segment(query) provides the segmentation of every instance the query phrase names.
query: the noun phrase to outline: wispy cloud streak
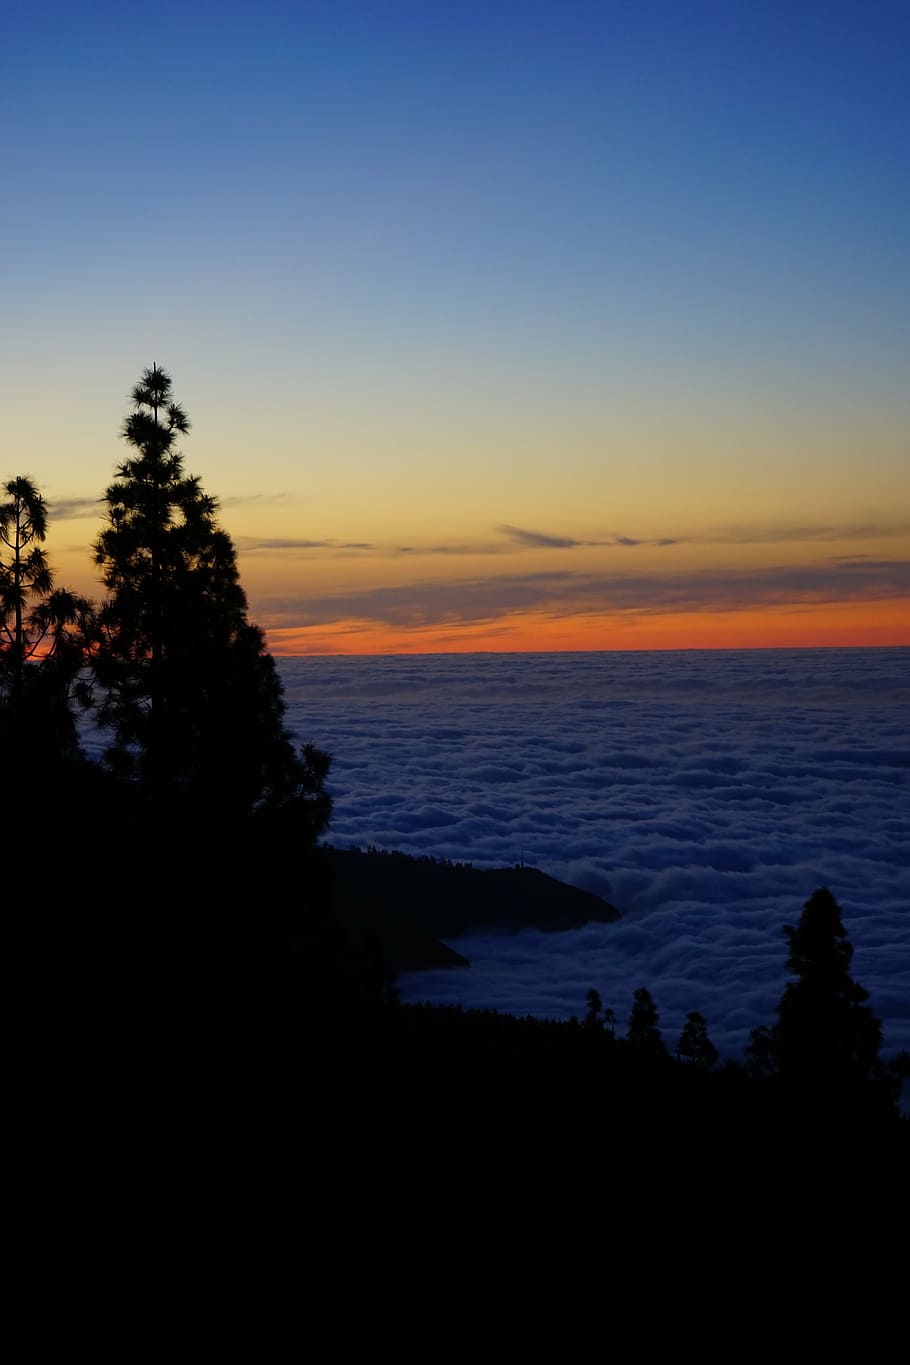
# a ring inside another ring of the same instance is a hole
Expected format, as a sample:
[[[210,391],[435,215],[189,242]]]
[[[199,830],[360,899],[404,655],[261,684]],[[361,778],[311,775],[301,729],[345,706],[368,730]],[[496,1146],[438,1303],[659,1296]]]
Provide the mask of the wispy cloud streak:
[[[497,526],[496,530],[520,545],[536,548],[560,549],[573,548],[586,543],[570,537],[560,536],[522,528],[506,524]]]
[[[332,539],[317,539],[286,537],[259,538],[248,536],[241,536],[236,538],[237,549],[247,554],[275,552],[293,552],[315,550],[348,551],[373,551],[377,548],[370,542],[349,542]]]
[[[466,540],[450,543],[422,543],[417,536],[412,541],[395,543],[347,541],[338,538],[276,537],[243,536],[238,538],[238,547],[248,553],[280,553],[298,550],[321,550],[343,552],[353,549],[385,558],[431,556],[467,557],[512,554],[539,551],[570,552],[587,549],[611,549],[666,548],[684,545],[704,545],[721,546],[816,544],[910,538],[910,526],[897,523],[834,525],[771,526],[751,525],[733,526],[715,531],[650,536],[613,532],[590,538],[581,538],[552,531],[527,528],[502,522],[493,529],[502,540]]]
[[[77,520],[101,515],[104,504],[104,499],[100,497],[90,498],[77,496],[64,498],[48,498],[48,511],[53,521]]]
[[[304,625],[322,625],[353,617],[389,626],[424,626],[494,619],[516,611],[543,611],[565,616],[612,612],[661,613],[738,610],[770,606],[895,599],[910,594],[910,560],[832,561],[816,566],[781,566],[762,570],[587,574],[564,571],[387,586],[337,594],[265,598],[262,605],[271,617]]]

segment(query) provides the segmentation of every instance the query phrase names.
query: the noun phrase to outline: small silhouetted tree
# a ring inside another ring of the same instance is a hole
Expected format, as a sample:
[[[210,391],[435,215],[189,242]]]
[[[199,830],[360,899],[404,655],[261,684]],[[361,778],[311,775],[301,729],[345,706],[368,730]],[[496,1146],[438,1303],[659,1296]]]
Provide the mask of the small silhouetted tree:
[[[583,1023],[586,1027],[600,1029],[602,1025],[603,1006],[599,992],[594,988],[590,988],[586,994],[586,1004],[587,1008]]]
[[[41,635],[33,629],[31,618],[34,606],[46,602],[52,592],[53,580],[44,546],[47,529],[47,513],[45,501],[32,480],[25,475],[6,481],[3,487],[5,498],[0,507],[0,540],[4,548],[0,569],[0,602],[2,606],[2,625],[0,629],[0,654],[8,687],[15,698],[22,693],[26,662],[40,645]]]
[[[647,988],[641,987],[633,992],[633,1003],[627,1033],[628,1041],[654,1052],[664,1053],[665,1049],[661,1034],[658,1027],[659,1017],[654,1000]]]
[[[754,1076],[768,1076],[777,1071],[776,1043],[774,1029],[766,1025],[761,1025],[751,1031],[749,1043],[746,1049],[747,1068]]]
[[[216,500],[204,492],[198,477],[186,475],[177,441],[191,427],[184,409],[173,400],[170,375],[154,364],[131,391],[132,408],[121,431],[130,451],[105,494],[108,521],[94,548],[109,596],[99,612],[100,638],[92,664],[101,694],[99,721],[113,731],[107,759],[114,771],[139,778],[152,792],[190,788],[205,795],[207,808],[246,810],[260,804],[304,806],[310,827],[318,832],[327,821],[330,804],[324,785],[330,758],[310,745],[297,753],[283,723],[285,709],[281,682],[260,628],[249,622],[231,537],[218,525]]]
[[[0,695],[4,748],[19,747],[36,764],[79,752],[71,703],[92,632],[93,610],[88,599],[56,586],[44,547],[48,522],[47,506],[33,479],[20,475],[3,484],[0,506]]]
[[[718,1051],[708,1036],[707,1024],[703,1015],[697,1011],[692,1011],[687,1014],[686,1020],[676,1046],[677,1057],[688,1063],[706,1068],[714,1066],[718,1059]]]

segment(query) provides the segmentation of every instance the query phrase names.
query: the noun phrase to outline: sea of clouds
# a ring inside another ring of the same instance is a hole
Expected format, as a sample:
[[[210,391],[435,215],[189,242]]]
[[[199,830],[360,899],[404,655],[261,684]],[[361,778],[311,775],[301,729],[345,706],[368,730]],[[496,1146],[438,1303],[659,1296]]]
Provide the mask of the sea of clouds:
[[[466,970],[409,974],[400,981],[402,996],[560,1018],[583,1013],[586,990],[596,987],[624,1030],[634,988],[646,984],[656,999],[666,1040],[673,1045],[688,1009],[701,1010],[722,1053],[740,1057],[754,1025],[768,1023],[786,980],[783,924],[795,922],[812,890],[826,884],[837,898],[855,953],[851,967],[885,1026],[885,1056],[910,1046],[910,650],[892,649],[313,658],[279,661],[293,732],[331,751],[335,810],[328,841],[446,857],[485,867],[525,863],[608,898],[622,913],[622,921],[559,934],[471,935],[455,945],[473,964]]]

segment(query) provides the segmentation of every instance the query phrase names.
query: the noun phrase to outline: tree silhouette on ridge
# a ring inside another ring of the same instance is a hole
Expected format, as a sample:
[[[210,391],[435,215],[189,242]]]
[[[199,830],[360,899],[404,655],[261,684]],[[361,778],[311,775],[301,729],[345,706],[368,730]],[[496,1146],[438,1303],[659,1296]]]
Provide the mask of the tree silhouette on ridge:
[[[56,585],[44,546],[49,518],[44,498],[30,476],[20,475],[3,483],[4,500],[0,504],[0,700],[3,704],[4,748],[21,752],[33,765],[71,756],[79,752],[72,702],[93,630],[93,606],[86,598]]]
[[[186,475],[177,440],[191,429],[186,412],[173,398],[171,377],[157,364],[145,370],[131,393],[132,408],[120,432],[131,450],[106,492],[107,524],[95,542],[95,557],[109,594],[99,613],[100,641],[92,664],[101,693],[99,721],[113,732],[106,759],[115,771],[139,778],[154,792],[189,784],[216,807],[240,809],[301,799],[306,802],[317,833],[329,818],[330,802],[324,786],[329,757],[310,745],[297,753],[283,722],[285,709],[282,686],[261,630],[247,619],[247,599],[239,580],[234,543],[217,521],[217,501],[203,490],[199,477]]]
[[[633,992],[633,1003],[626,1036],[629,1042],[655,1053],[665,1054],[665,1048],[659,1028],[659,1015],[653,998],[648,988],[640,987]]]

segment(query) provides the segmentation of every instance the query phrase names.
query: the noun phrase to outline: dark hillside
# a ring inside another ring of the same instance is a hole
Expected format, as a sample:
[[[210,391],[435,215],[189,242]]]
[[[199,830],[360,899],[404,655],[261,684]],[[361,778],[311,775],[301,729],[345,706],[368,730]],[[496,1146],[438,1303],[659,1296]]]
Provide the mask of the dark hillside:
[[[906,1354],[907,1223],[910,1218],[910,1130],[867,1084],[814,1088],[729,1065],[711,1070],[613,1035],[596,1017],[566,1024],[473,1011],[401,1006],[388,999],[378,962],[346,939],[332,904],[366,919],[403,903],[414,916],[427,904],[446,928],[528,920],[554,927],[576,912],[612,912],[528,869],[483,872],[392,855],[306,851],[281,813],[223,825],[204,821],[190,799],[157,812],[138,789],[77,768],[45,795],[45,822],[31,821],[37,794],[7,815],[19,869],[43,868],[21,897],[6,896],[4,929],[11,1019],[6,1080],[10,1240],[36,1322],[62,1284],[81,1303],[139,1301],[132,1323],[159,1319],[182,1293],[198,1305],[204,1278],[218,1285],[213,1321],[231,1326],[245,1307],[260,1323],[292,1325],[302,1347],[361,1320],[413,1325],[422,1308],[440,1314],[423,1354],[446,1332],[488,1321],[519,1335],[555,1321],[564,1345],[599,1332],[642,1361],[902,1360]],[[291,867],[293,883],[269,879]]]

